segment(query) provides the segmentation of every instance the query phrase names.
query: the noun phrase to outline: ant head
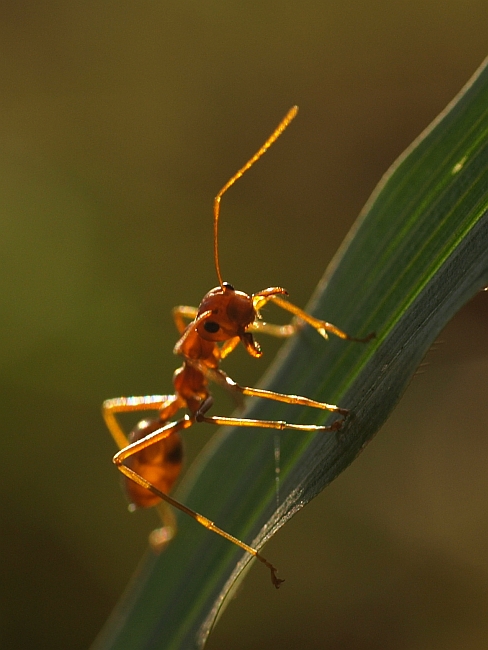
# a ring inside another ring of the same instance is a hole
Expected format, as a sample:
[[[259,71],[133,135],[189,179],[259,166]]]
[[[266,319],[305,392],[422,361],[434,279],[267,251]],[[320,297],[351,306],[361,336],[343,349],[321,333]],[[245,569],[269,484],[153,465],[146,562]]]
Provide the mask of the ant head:
[[[213,289],[205,295],[200,305],[196,321],[196,331],[202,339],[213,342],[222,341],[227,341],[238,336],[250,355],[256,357],[261,357],[261,352],[259,345],[255,342],[251,333],[245,330],[256,319],[256,311],[254,307],[252,297],[242,292],[235,290],[230,284],[223,282],[220,269],[218,239],[218,226],[220,214],[220,205],[222,197],[227,191],[270,147],[287,127],[297,114],[298,108],[294,105],[259,150],[239,169],[222,188],[214,199],[214,220],[213,224],[214,232],[214,260],[217,277],[220,286]]]
[[[223,282],[221,286],[214,288],[205,295],[199,307],[197,318],[206,312],[211,313],[197,324],[197,332],[202,339],[210,341],[226,341],[237,336],[242,338],[248,325],[255,320],[256,314],[251,296],[241,291],[236,291],[230,283]]]

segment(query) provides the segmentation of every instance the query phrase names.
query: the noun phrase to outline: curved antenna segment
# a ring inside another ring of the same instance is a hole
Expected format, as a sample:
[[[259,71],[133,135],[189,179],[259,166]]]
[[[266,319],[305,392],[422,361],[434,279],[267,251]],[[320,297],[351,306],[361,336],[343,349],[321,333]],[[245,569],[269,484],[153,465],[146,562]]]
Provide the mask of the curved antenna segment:
[[[214,200],[214,258],[216,271],[219,284],[223,289],[223,282],[220,268],[218,252],[218,225],[220,210],[220,202],[223,195],[269,148],[287,127],[294,118],[298,111],[298,106],[293,106],[286,115],[270,136],[257,152],[250,158],[222,188],[216,196]]]

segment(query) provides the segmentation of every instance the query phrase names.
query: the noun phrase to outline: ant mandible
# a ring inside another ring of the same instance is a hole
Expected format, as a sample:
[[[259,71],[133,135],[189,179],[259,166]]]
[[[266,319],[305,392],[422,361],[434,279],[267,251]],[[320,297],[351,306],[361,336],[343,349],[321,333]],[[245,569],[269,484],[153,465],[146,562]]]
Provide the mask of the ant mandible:
[[[289,112],[259,150],[223,187],[214,199],[214,259],[218,284],[204,296],[198,308],[179,306],[173,309],[173,317],[180,335],[173,352],[182,357],[183,362],[173,375],[174,394],[114,398],[103,402],[103,415],[108,428],[120,450],[112,460],[126,478],[125,486],[132,508],[168,504],[189,515],[206,528],[218,534],[249,553],[270,569],[273,584],[277,589],[283,581],[276,576],[277,569],[255,549],[217,527],[213,522],[172,498],[169,493],[181,470],[182,464],[182,448],[179,432],[190,427],[197,422],[225,425],[304,431],[337,431],[342,425],[342,418],[329,425],[293,424],[282,421],[214,416],[206,415],[213,402],[208,386],[209,379],[224,386],[236,395],[263,398],[295,405],[301,405],[333,412],[345,417],[348,410],[301,396],[283,394],[272,391],[240,386],[219,368],[220,361],[226,357],[241,343],[251,356],[259,358],[262,354],[259,344],[254,340],[253,333],[257,331],[280,337],[288,337],[295,333],[300,321],[307,323],[326,339],[329,332],[343,339],[367,343],[374,334],[362,339],[352,337],[330,323],[315,318],[283,298],[287,293],[285,289],[277,287],[268,288],[250,296],[222,280],[218,251],[218,227],[221,198],[228,189],[260,158],[282,133],[299,111],[295,105]],[[117,413],[158,410],[157,419],[141,421],[127,438],[116,418]],[[265,323],[261,320],[260,311],[268,301],[293,314],[293,323],[282,326]],[[167,507],[160,510],[165,526],[154,533],[153,546],[161,547],[173,536],[175,528],[174,517]],[[181,408],[188,411],[180,420],[171,420]]]

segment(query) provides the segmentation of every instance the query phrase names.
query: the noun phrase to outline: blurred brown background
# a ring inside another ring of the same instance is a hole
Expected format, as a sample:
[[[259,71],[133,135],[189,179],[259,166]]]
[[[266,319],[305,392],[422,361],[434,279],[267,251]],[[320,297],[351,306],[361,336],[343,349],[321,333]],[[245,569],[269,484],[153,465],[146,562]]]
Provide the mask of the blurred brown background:
[[[300,115],[277,145],[222,201],[221,262],[225,279],[250,292],[274,285],[286,286],[297,304],[304,303],[383,172],[458,91],[486,56],[487,0],[401,2],[147,2],[48,2],[3,2],[0,9],[0,200],[2,456],[0,514],[0,648],[87,648],[116,601],[146,545],[147,533],[155,522],[152,513],[128,514],[111,461],[114,446],[100,418],[100,402],[110,396],[171,391],[176,333],[169,314],[173,304],[195,304],[216,283],[211,252],[211,198],[234,171],[256,150],[292,104],[300,104]],[[356,649],[480,649],[488,647],[488,486],[487,463],[488,294],[481,294],[450,323],[425,373],[416,378],[389,423],[352,467],[276,536],[265,551],[288,581],[276,594],[261,570],[253,570],[208,643],[211,650],[257,648]],[[255,382],[265,367],[236,352],[225,368],[243,383]],[[190,458],[211,432],[203,426],[187,434]],[[268,361],[277,347],[265,341]]]

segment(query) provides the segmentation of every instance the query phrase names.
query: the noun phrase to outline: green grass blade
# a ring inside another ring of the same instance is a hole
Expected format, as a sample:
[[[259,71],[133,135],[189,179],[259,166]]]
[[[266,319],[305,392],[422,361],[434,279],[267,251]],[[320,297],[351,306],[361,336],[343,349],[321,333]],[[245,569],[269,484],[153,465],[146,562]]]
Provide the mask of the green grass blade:
[[[488,67],[484,65],[457,98],[386,175],[320,285],[311,307],[313,312],[358,337],[375,330],[378,338],[365,345],[333,339],[326,343],[308,327],[286,345],[266,379],[266,386],[278,391],[301,394],[351,409],[351,414],[340,433],[316,435],[280,432],[281,462],[281,504],[277,511],[274,478],[274,432],[244,429],[220,431],[177,491],[180,499],[244,541],[260,547],[282,524],[348,466],[387,418],[432,342],[456,311],[488,282]],[[95,648],[201,648],[228,591],[251,558],[241,551],[182,515],[178,537],[160,557],[147,554],[119,606],[98,639]],[[315,411],[256,400],[247,413],[248,417],[283,419],[293,422],[322,422]]]

